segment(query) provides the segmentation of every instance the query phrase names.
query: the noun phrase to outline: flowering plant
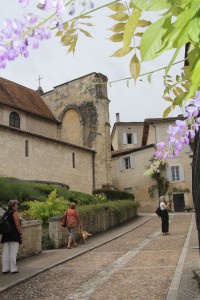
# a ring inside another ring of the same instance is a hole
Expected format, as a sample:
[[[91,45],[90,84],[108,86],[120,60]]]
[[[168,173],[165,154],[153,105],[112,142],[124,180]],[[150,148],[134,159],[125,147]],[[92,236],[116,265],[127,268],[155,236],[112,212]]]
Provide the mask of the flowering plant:
[[[169,135],[168,141],[164,142],[160,142],[156,145],[157,149],[155,156],[158,160],[164,160],[167,158],[173,158],[178,155],[185,145],[189,145],[191,139],[193,139],[196,133],[199,131],[200,123],[199,111],[200,107],[200,91],[197,91],[195,97],[189,103],[186,107],[184,116],[186,120],[177,120],[175,126],[169,125],[167,132]]]

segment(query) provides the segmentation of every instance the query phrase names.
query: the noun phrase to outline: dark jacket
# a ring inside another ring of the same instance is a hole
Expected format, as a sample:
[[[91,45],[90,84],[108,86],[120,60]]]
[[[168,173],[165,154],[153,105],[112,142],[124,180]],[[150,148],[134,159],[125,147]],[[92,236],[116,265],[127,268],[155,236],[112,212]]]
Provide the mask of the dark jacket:
[[[21,243],[20,236],[20,235],[16,227],[13,216],[14,211],[10,210],[8,210],[4,213],[8,215],[8,220],[11,225],[12,231],[12,232],[8,234],[3,234],[2,236],[1,243],[10,242],[17,242]]]

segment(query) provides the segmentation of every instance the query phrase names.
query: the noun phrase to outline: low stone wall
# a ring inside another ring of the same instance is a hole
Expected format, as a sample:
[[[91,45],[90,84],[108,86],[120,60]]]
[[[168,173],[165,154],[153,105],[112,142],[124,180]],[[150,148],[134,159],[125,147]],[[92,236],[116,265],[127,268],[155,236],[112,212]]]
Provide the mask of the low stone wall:
[[[42,221],[34,220],[30,221],[26,221],[22,222],[21,227],[22,225],[23,241],[21,245],[20,244],[18,255],[18,259],[26,258],[37,254],[41,253],[42,249]],[[0,251],[2,248],[2,244],[0,244]],[[0,252],[0,257],[1,255],[1,250]],[[1,236],[0,234],[0,238],[1,240]]]
[[[92,234],[99,233],[97,232],[102,232],[110,228],[114,227],[127,221],[137,216],[137,207],[135,207],[131,209],[129,207],[124,215],[123,219],[119,220],[117,220],[116,215],[113,214],[112,211],[108,211],[104,213],[96,215],[89,215],[85,216],[85,217],[80,215],[82,224],[82,228]],[[67,244],[68,235],[68,231],[67,228],[63,228],[60,224],[61,217],[52,218],[49,218],[49,236],[54,245],[55,249],[63,246]]]
[[[22,225],[23,241],[21,245],[19,250],[18,257],[20,259],[28,257],[41,253],[42,249],[42,221],[36,220],[31,220],[33,221],[28,221],[22,222]]]

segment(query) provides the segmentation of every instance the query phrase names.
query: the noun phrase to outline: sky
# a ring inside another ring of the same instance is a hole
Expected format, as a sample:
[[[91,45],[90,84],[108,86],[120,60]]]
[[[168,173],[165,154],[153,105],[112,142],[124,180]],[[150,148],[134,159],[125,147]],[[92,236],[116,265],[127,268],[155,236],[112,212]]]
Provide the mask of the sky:
[[[39,49],[31,50],[28,58],[19,57],[13,62],[8,62],[6,69],[0,69],[0,76],[35,90],[38,88],[39,83],[38,78],[42,76],[41,85],[44,92],[48,92],[56,86],[69,81],[93,72],[101,73],[107,76],[109,82],[130,77],[129,67],[129,63],[133,54],[118,58],[110,57],[114,52],[121,47],[120,43],[113,43],[108,39],[113,33],[108,29],[116,23],[108,16],[115,13],[108,8],[104,8],[99,11],[92,14],[93,17],[86,21],[94,24],[94,27],[83,27],[92,34],[92,38],[88,38],[83,35],[80,35],[74,55],[67,53],[67,49],[61,45],[58,37],[55,37],[55,32],[52,32],[52,39],[40,43]],[[116,120],[116,113],[120,113],[120,122],[137,122],[144,121],[145,118],[158,118],[162,117],[164,110],[170,105],[162,97],[164,88],[163,83],[163,79],[164,71],[153,73],[151,85],[148,81],[146,76],[137,81],[136,85],[132,79],[127,87],[126,79],[108,86],[108,97],[110,101],[109,111],[111,128]],[[38,2],[37,0],[32,0],[30,5],[26,9],[22,9],[16,0],[6,0],[1,4],[0,19],[0,28],[2,28],[4,19],[18,17],[28,12],[33,12],[41,15],[40,11],[34,8]],[[153,61],[143,63],[141,73],[145,73],[167,66],[174,52],[170,51]],[[171,69],[170,75],[180,74],[180,68],[184,65],[178,64]],[[102,5],[108,2],[107,0],[94,0],[95,7]],[[172,117],[181,113],[181,109],[177,109],[168,116]],[[184,56],[182,51],[176,61],[182,60]],[[69,20],[68,15],[65,20]]]

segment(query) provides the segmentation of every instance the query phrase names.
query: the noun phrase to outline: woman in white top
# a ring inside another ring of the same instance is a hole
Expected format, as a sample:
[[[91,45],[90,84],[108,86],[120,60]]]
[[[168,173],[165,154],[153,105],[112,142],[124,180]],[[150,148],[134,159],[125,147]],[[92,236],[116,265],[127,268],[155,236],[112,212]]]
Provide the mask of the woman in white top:
[[[164,198],[164,196],[161,196],[159,200],[160,201],[161,217],[162,223],[161,225],[162,229],[162,233],[163,235],[167,235],[169,231],[169,221],[168,208],[170,203],[166,204]]]

